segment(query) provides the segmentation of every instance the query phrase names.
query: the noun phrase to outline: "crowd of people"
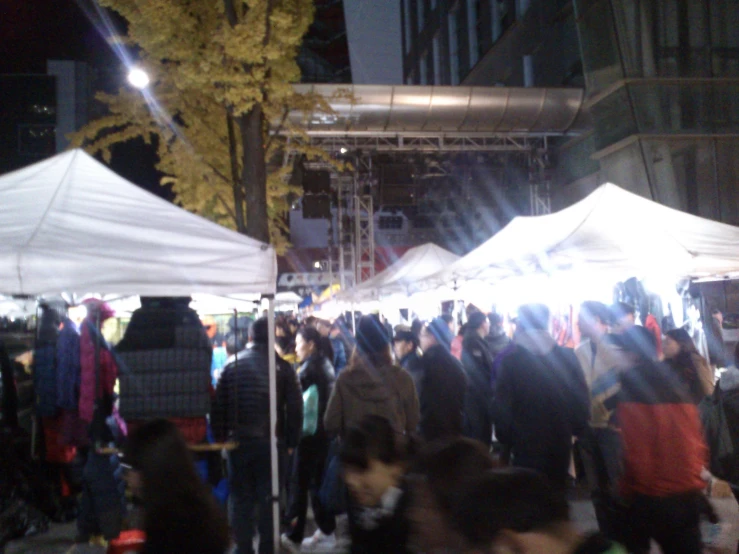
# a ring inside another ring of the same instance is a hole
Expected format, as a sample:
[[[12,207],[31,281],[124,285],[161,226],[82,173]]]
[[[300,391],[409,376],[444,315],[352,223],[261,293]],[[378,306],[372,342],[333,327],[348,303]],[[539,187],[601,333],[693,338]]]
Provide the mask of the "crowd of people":
[[[140,425],[129,435],[123,457],[128,485],[144,506],[145,552],[226,552],[233,540],[239,553],[251,553],[258,534],[260,554],[273,553],[270,436],[276,431],[279,454],[281,547],[295,553],[347,548],[354,554],[397,552],[448,553],[498,552],[647,553],[655,540],[666,554],[702,552],[701,520],[716,521],[705,493],[713,464],[700,407],[721,393],[732,433],[739,436],[739,371],[732,365],[716,383],[716,364],[702,357],[688,332],[677,328],[662,334],[640,324],[633,307],[586,301],[579,309],[580,344],[573,350],[553,339],[551,313],[545,305],[523,305],[513,321],[469,306],[461,329],[449,315],[393,328],[378,315],[358,317],[354,333],[345,320],[278,318],[275,351],[270,351],[267,318],[256,319],[244,341],[227,345],[231,354],[216,387],[209,420],[214,440],[238,445],[227,452],[230,502],[230,529],[206,482],[197,475],[181,427],[160,418]],[[570,521],[567,496],[577,478],[586,483],[591,493],[600,532],[581,535]],[[270,429],[269,356],[276,359],[278,429]],[[337,516],[347,514],[349,537],[337,536]],[[309,506],[316,530],[310,534]]]

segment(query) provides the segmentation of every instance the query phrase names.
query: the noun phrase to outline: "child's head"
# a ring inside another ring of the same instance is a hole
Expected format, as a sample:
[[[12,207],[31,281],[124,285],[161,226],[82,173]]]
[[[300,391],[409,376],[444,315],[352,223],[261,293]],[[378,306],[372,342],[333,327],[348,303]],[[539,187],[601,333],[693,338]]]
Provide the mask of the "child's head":
[[[366,417],[355,427],[349,430],[343,440],[340,455],[344,473],[344,479],[351,493],[358,503],[364,506],[377,506],[383,495],[389,488],[397,486],[406,469],[410,453],[406,440],[393,429],[389,421],[385,417],[371,415]]]

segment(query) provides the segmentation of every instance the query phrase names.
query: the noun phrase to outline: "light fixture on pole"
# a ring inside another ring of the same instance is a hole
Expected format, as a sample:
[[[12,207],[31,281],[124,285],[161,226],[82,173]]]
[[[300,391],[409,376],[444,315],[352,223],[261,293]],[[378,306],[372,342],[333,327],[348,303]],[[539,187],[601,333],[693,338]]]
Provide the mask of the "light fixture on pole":
[[[138,67],[132,67],[128,74],[128,80],[131,85],[136,88],[142,90],[148,87],[150,83],[150,79],[147,73],[142,69]]]

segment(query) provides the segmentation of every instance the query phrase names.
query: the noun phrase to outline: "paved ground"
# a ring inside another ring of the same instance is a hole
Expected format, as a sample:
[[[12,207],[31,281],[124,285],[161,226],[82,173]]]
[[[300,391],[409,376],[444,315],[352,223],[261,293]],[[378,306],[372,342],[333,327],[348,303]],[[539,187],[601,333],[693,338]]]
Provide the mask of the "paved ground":
[[[72,543],[75,533],[75,524],[63,525],[53,525],[50,531],[41,535],[14,542],[7,546],[6,554],[104,554],[105,548],[85,545],[76,545]],[[707,548],[705,552],[722,552],[734,554],[739,540],[739,509],[734,498],[712,500],[721,518],[722,523],[718,533],[716,546]],[[597,529],[597,525],[592,505],[589,501],[583,500],[572,502],[572,516],[578,527],[583,531],[589,531]],[[709,532],[714,532],[718,530],[705,528],[704,535]],[[660,552],[655,546],[654,552]]]

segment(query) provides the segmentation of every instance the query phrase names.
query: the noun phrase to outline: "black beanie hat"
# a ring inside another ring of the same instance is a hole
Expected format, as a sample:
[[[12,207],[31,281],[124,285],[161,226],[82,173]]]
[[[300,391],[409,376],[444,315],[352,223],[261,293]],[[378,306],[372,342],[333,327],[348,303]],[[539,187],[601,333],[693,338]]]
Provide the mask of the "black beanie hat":
[[[477,330],[480,328],[487,319],[487,316],[481,312],[474,312],[469,316],[468,323],[468,329]]]
[[[361,318],[357,327],[357,348],[362,352],[366,354],[372,354],[380,352],[384,350],[391,344],[391,340],[386,329],[375,315],[368,315]]]

